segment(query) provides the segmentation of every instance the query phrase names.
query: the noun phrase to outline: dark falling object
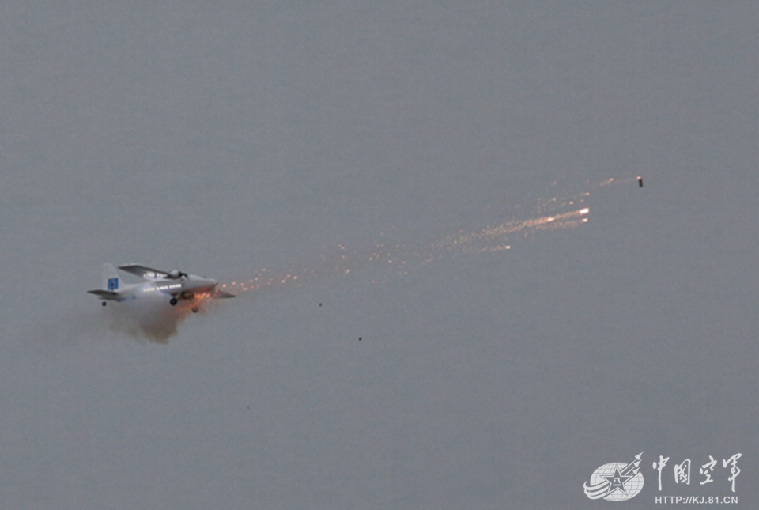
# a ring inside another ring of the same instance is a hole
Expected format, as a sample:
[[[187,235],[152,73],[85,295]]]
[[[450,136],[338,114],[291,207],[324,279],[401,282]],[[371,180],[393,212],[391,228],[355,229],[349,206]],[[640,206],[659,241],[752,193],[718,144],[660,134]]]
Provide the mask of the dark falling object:
[[[362,337],[360,337],[359,336],[358,341],[361,341],[362,339]]]
[[[639,187],[643,187],[643,180],[641,176],[638,176],[637,178],[639,185]]]

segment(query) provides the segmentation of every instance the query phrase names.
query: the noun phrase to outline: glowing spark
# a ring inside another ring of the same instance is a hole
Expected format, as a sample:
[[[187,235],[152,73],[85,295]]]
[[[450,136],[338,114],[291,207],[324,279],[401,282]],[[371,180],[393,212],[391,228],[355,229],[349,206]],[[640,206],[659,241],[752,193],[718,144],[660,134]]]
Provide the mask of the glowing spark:
[[[236,280],[229,284],[221,284],[221,287],[237,293],[270,289],[290,284],[301,286],[303,282],[324,277],[353,274],[358,270],[370,264],[389,266],[400,275],[406,274],[411,264],[425,265],[444,258],[470,254],[501,252],[511,250],[514,238],[528,238],[540,232],[575,228],[588,222],[589,207],[577,208],[593,190],[612,184],[614,178],[595,183],[589,183],[587,189],[570,197],[548,197],[540,200],[533,210],[534,215],[525,219],[511,219],[496,225],[473,230],[459,229],[432,243],[415,242],[405,243],[376,243],[364,250],[350,249],[342,243],[334,244],[335,249],[330,253],[320,253],[316,261],[297,270],[284,271],[263,268],[255,272],[252,278],[244,283]],[[385,281],[375,279],[371,283],[385,283]]]

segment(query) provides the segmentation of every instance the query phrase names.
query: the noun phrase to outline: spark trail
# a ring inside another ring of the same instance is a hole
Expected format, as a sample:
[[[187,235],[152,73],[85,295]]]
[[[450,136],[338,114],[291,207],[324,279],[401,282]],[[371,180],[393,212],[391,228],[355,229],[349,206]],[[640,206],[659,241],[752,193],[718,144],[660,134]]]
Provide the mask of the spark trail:
[[[512,243],[544,232],[577,228],[587,222],[590,209],[586,202],[593,191],[609,185],[637,181],[633,179],[618,180],[609,179],[596,183],[588,183],[585,189],[565,197],[556,196],[540,200],[525,213],[499,223],[476,229],[465,229],[450,233],[432,241],[416,240],[404,243],[376,243],[362,248],[350,249],[341,243],[300,267],[278,268],[263,268],[254,272],[246,279],[220,284],[219,288],[234,294],[259,295],[264,292],[300,285],[312,281],[351,275],[367,267],[388,268],[393,273],[404,275],[414,266],[422,266],[448,258],[511,250]],[[190,304],[181,301],[173,308],[161,295],[152,299],[121,303],[90,317],[80,317],[69,336],[79,336],[97,332],[103,329],[152,342],[167,343],[169,338],[176,334],[178,325],[189,315],[192,307],[200,305],[201,314],[219,305],[207,295],[196,295],[196,300]],[[62,330],[57,323],[54,328],[58,334]]]
[[[510,250],[513,242],[546,231],[577,228],[587,222],[590,209],[585,202],[593,191],[609,185],[636,181],[633,179],[616,180],[612,178],[596,183],[589,183],[585,190],[565,198],[555,197],[539,200],[527,219],[511,219],[498,224],[471,231],[460,230],[435,241],[386,244],[378,243],[362,249],[350,249],[339,243],[332,252],[322,254],[319,260],[298,268],[282,269],[263,268],[254,272],[252,277],[221,284],[222,289],[234,294],[255,293],[291,286],[299,286],[307,282],[323,278],[353,274],[368,266],[384,266],[404,275],[412,265],[424,265],[449,257]]]

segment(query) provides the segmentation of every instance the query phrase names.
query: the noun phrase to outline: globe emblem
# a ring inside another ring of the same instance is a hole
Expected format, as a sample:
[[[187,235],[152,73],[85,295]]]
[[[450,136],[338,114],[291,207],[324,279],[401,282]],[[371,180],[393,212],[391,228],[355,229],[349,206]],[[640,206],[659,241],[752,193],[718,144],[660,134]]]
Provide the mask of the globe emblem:
[[[637,455],[633,461],[627,464],[621,463],[607,463],[596,469],[591,476],[590,483],[584,483],[583,488],[586,495],[591,499],[603,499],[611,501],[623,501],[628,500],[637,495],[643,487],[644,482],[643,475],[639,472],[642,452]]]
[[[591,477],[590,484],[593,486],[600,484],[608,483],[609,487],[608,494],[602,498],[609,501],[623,501],[628,500],[637,495],[643,487],[644,483],[643,475],[639,472],[633,476],[621,474],[628,465],[623,463],[607,463],[595,470]]]

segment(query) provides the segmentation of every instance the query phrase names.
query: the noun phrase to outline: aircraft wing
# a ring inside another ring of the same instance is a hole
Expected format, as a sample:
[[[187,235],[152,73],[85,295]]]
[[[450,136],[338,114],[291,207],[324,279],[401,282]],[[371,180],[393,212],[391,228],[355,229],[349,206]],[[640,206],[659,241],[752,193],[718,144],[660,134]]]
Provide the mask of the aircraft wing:
[[[210,295],[210,297],[215,298],[231,298],[235,297],[235,295],[221,290],[220,291],[217,287]]]
[[[118,292],[111,291],[99,289],[89,290],[88,292],[96,295],[102,299],[107,300],[118,300],[123,296]]]
[[[128,264],[126,265],[119,266],[119,269],[128,273],[147,279],[152,279],[167,278],[171,277],[169,272],[154,269],[138,264]]]

